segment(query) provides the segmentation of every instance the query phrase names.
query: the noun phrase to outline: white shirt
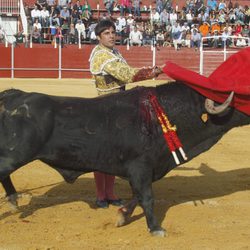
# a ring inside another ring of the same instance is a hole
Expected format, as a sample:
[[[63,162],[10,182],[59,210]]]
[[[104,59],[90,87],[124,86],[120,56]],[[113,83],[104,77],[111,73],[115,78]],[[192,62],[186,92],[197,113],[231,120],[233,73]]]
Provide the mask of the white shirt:
[[[121,27],[125,27],[126,25],[126,19],[123,17],[118,17],[117,19],[119,22],[119,24]]]
[[[77,31],[82,33],[85,32],[85,27],[84,23],[76,23],[75,27]]]
[[[33,26],[35,30],[35,27],[39,30],[43,29],[42,28],[40,23],[38,22],[39,23],[34,23]]]
[[[36,18],[41,16],[41,11],[37,9],[33,9],[31,12],[31,17]]]
[[[131,42],[140,43],[141,42],[142,36],[141,32],[137,30],[138,31],[134,31],[134,30],[130,32],[129,39],[130,37]]]
[[[41,10],[41,12],[40,13],[42,18],[46,18],[49,17],[49,11],[47,10]]]

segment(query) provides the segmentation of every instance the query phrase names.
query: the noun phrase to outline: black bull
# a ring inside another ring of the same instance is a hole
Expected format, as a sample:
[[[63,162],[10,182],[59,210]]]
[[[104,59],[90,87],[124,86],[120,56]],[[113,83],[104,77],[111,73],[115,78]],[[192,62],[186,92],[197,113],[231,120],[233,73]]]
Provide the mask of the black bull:
[[[121,93],[89,99],[81,98],[51,96],[37,93],[27,93],[17,90],[8,90],[0,93],[0,180],[10,201],[16,202],[16,191],[10,179],[10,174],[24,165],[34,160],[38,159],[56,169],[64,178],[68,182],[74,182],[79,175],[89,172],[99,171],[125,178],[129,181],[133,194],[133,199],[120,210],[121,217],[118,226],[125,224],[132,213],[137,203],[143,208],[149,230],[153,234],[163,235],[164,231],[157,222],[153,212],[153,204],[152,183],[166,175],[176,165],[163,137],[162,129],[148,101],[148,93],[155,94],[170,120],[178,128],[177,132],[189,160],[210,148],[231,128],[244,125],[250,123],[250,117],[230,107],[223,115],[208,115],[208,119],[205,123],[201,118],[206,112],[204,108],[204,97],[188,87],[180,83],[173,83],[152,88],[136,88]]]

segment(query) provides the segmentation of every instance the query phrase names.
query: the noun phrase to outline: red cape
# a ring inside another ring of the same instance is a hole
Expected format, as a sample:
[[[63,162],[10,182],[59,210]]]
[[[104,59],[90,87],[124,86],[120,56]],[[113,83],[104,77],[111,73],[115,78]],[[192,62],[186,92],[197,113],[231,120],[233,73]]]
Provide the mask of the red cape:
[[[250,48],[246,48],[235,54],[230,57],[217,68],[208,78],[170,62],[167,62],[163,70],[168,76],[176,80],[180,80],[185,84],[191,87],[197,91],[201,94],[217,102],[222,103],[226,100],[231,91],[234,91],[235,93],[231,106],[235,108],[248,115],[250,115],[250,73],[249,75],[250,67]]]

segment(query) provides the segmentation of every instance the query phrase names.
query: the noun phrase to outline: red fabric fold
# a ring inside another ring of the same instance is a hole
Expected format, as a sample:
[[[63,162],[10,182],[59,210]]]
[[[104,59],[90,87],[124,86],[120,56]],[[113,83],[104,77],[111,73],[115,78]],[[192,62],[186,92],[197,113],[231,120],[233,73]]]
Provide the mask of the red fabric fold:
[[[249,73],[250,67],[250,48],[246,48],[235,54],[230,57],[217,68],[209,77],[205,77],[197,73],[182,67],[170,62],[166,62],[166,66],[163,68],[163,72],[173,79],[181,81],[185,84],[191,87],[206,97],[222,104],[227,98],[231,91],[235,92],[234,98],[231,106],[235,108],[248,115],[250,115],[250,77]]]

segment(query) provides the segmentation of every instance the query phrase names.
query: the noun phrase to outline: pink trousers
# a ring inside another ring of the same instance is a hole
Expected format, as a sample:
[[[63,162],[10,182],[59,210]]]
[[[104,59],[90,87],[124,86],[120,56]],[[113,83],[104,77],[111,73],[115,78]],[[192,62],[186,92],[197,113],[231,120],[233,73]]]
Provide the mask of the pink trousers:
[[[116,200],[117,198],[115,194],[114,193],[114,186],[115,176],[110,175],[98,172],[94,172],[95,181],[96,185],[96,191],[97,199],[99,200],[103,200],[107,199],[112,200]]]

